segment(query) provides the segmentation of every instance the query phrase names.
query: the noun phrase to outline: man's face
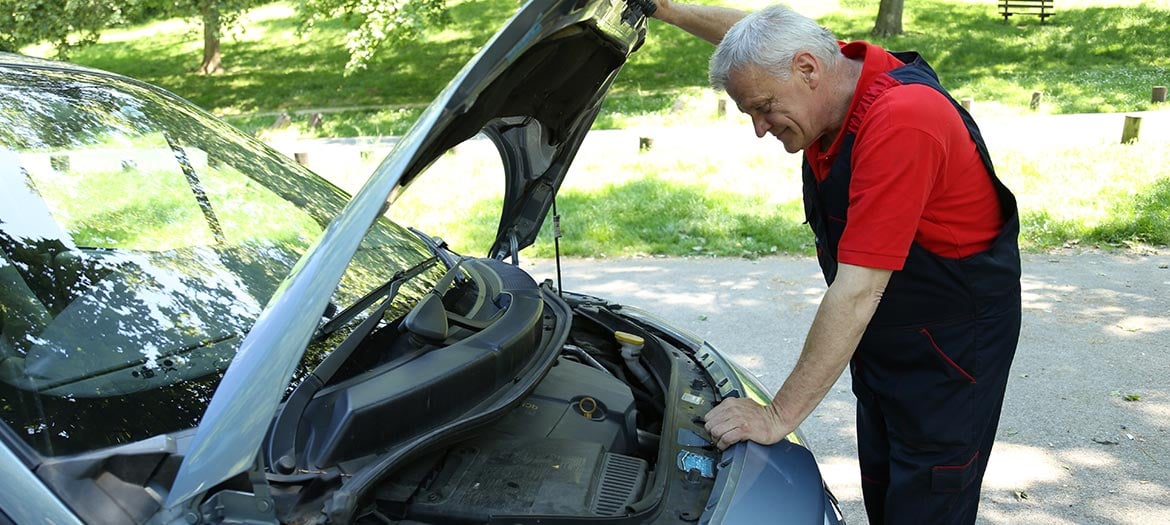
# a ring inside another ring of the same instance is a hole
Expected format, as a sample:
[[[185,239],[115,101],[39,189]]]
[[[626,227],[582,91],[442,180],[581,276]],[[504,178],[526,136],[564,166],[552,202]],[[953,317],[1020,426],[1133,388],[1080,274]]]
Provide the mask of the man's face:
[[[823,133],[815,125],[813,117],[813,93],[807,78],[797,70],[786,80],[781,80],[761,67],[750,64],[731,69],[725,89],[741,111],[751,117],[757,136],[762,138],[769,132],[783,143],[788,153],[795,153],[803,149]]]

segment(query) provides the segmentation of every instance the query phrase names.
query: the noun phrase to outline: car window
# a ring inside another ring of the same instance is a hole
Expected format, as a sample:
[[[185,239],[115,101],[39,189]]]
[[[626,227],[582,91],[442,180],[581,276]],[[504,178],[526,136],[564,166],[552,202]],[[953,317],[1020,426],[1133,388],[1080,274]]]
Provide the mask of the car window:
[[[49,455],[73,453],[142,439],[196,425],[242,339],[289,272],[349,200],[347,195],[308,171],[165,93],[113,77],[51,69],[0,69],[0,416],[37,450]],[[374,225],[332,300],[344,306],[398,271],[430,256],[414,236],[386,219]],[[327,352],[325,344],[309,351],[300,375]],[[427,284],[421,282],[403,293],[403,301],[421,295]]]

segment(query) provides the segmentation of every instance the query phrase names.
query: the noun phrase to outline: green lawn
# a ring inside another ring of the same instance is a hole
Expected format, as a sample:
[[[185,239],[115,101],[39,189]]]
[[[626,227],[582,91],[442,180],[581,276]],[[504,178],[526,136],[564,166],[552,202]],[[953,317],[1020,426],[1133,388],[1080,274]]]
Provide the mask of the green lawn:
[[[198,27],[176,19],[107,33],[98,45],[74,54],[72,60],[160,84],[266,139],[312,136],[401,135],[424,107],[518,5],[511,1],[457,0],[451,4],[451,25],[406,48],[384,51],[368,69],[345,76],[344,25],[338,21],[322,23],[309,36],[299,36],[290,3],[277,2],[247,13],[244,25],[224,42],[226,74],[202,76],[191,73],[199,59]],[[991,0],[914,0],[906,4],[904,36],[875,41],[889,49],[922,51],[957,98],[974,97],[978,116],[1028,114],[1032,91],[1045,93],[1040,113],[1116,112],[1152,109],[1149,99],[1152,86],[1170,84],[1170,54],[1163,48],[1170,31],[1170,7],[1151,0],[1060,0],[1055,15],[1042,25],[1037,17],[1017,16],[1005,25]],[[565,183],[558,205],[565,218],[565,252],[573,255],[694,254],[749,256],[810,251],[797,196],[789,186],[772,184],[774,156],[730,159],[718,152],[702,152],[679,160],[654,152],[614,158],[581,160]],[[992,152],[1001,175],[1020,196],[1024,246],[1037,251],[1074,242],[1111,248],[1170,243],[1170,147],[1149,140],[1145,144],[1036,150],[1026,147]],[[712,47],[658,21],[652,21],[646,43],[622,71],[595,127],[632,129],[720,122],[713,109],[718,95],[706,87],[706,62]],[[492,191],[496,178],[482,186],[460,182],[460,195],[438,194],[451,183],[411,191],[421,197],[396,204],[395,214],[475,254],[493,234],[499,196]],[[790,4],[820,21],[843,39],[868,39],[878,0],[798,0]],[[445,208],[469,209],[474,219],[444,220],[432,211],[437,201]],[[326,114],[320,128],[308,129],[309,114],[318,108],[359,108]],[[277,111],[294,112],[294,124],[285,130],[269,129]],[[542,235],[532,252],[550,256],[551,240]],[[769,2],[746,0],[738,6],[752,10]]]
[[[220,115],[265,114],[258,117],[233,119],[233,124],[255,131],[272,125],[272,112],[354,107],[365,110],[327,115],[322,129],[307,131],[308,115],[300,116],[297,123],[306,133],[327,136],[402,133],[418,113],[517,7],[515,2],[494,0],[453,0],[450,9],[452,23],[413,45],[383,51],[368,69],[344,75],[346,26],[339,20],[320,23],[311,34],[300,36],[291,3],[277,2],[251,11],[224,44],[226,74],[210,76],[193,75],[201,47],[196,25],[177,19],[107,33],[98,45],[75,53],[72,60],[159,84]],[[914,0],[906,5],[903,36],[875,41],[893,50],[919,50],[927,56],[956,97],[975,97],[983,112],[1010,113],[1026,112],[1033,90],[1046,93],[1041,111],[1055,113],[1130,111],[1148,108],[1151,86],[1167,83],[1170,58],[1163,45],[1170,30],[1170,7],[1153,2],[1069,0],[1058,2],[1057,13],[1042,25],[1037,17],[1017,16],[1007,25],[996,13],[994,0]],[[614,86],[598,127],[625,127],[637,123],[708,118],[709,107],[698,114],[687,114],[686,99],[706,96],[706,62],[712,47],[658,21],[652,21],[646,44],[630,61]],[[799,1],[791,3],[799,10],[816,17],[843,39],[866,39],[876,13],[877,0]],[[722,3],[753,9],[768,3],[760,0]]]

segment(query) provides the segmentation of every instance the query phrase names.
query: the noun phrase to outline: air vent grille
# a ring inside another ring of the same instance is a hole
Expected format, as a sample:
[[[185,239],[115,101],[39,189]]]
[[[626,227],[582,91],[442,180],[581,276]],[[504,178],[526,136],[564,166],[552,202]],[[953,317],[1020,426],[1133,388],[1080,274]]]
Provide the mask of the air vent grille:
[[[590,509],[595,514],[605,516],[615,516],[624,514],[626,506],[632,503],[640,496],[646,481],[647,463],[641,459],[617,454],[607,453],[605,458],[597,488]]]

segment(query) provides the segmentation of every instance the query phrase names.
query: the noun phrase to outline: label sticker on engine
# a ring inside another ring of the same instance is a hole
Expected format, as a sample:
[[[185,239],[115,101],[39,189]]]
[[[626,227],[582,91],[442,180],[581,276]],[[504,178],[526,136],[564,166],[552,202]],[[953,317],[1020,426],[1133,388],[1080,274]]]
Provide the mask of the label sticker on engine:
[[[678,468],[684,472],[689,472],[697,469],[701,476],[712,479],[714,478],[714,459],[685,450],[679,452],[677,463]]]
[[[695,395],[688,392],[689,393],[685,393],[680,397],[684,401],[696,405],[701,405],[705,402],[703,398]]]

